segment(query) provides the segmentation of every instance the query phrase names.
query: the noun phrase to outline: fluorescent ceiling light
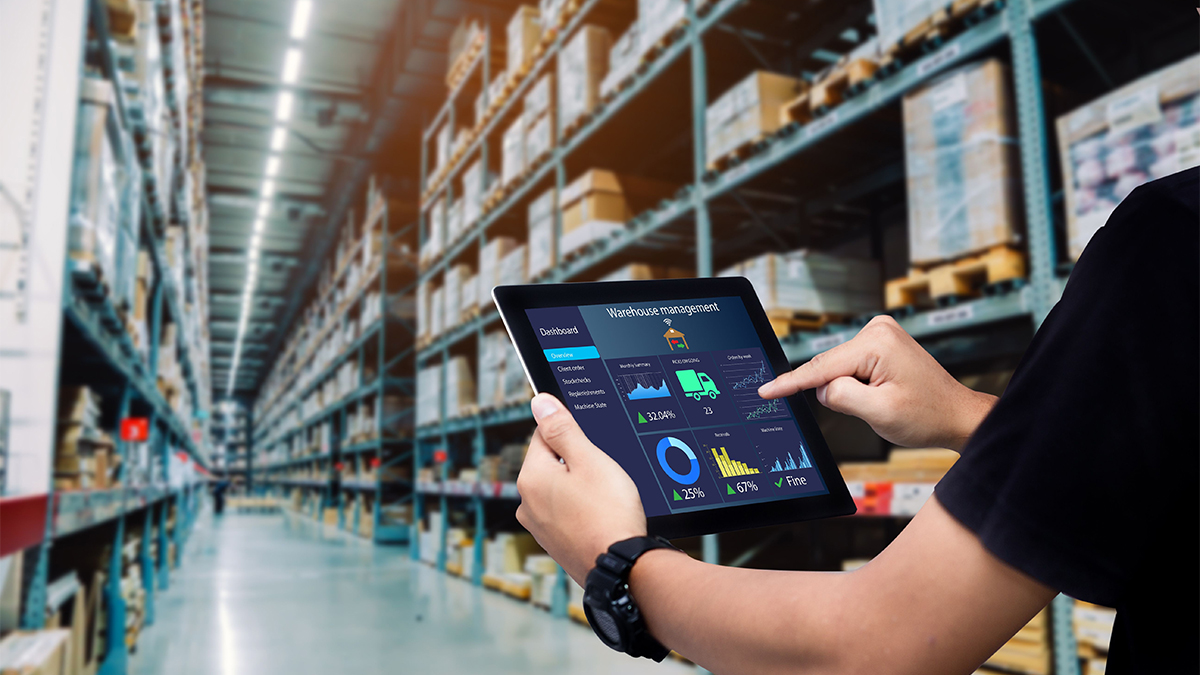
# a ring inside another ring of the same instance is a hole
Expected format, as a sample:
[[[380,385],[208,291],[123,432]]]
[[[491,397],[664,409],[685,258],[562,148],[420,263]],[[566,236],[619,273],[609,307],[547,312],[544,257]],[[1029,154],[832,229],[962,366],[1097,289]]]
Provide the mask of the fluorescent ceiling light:
[[[264,199],[258,206],[257,214],[258,222],[262,222],[270,213],[271,204],[268,200]]]
[[[277,121],[286,122],[291,118],[294,99],[292,92],[288,91],[281,91],[277,100],[276,115]]]
[[[270,145],[271,151],[279,152],[283,150],[286,141],[287,131],[285,127],[278,126],[273,129]]]
[[[265,199],[270,198],[274,193],[275,188],[275,184],[274,180],[270,179],[266,179],[263,183],[262,188],[262,197]]]
[[[265,220],[261,217],[255,221],[254,226],[254,233],[258,234],[262,233],[265,229]],[[264,201],[264,205],[266,204]]]
[[[298,0],[295,4],[290,29],[290,35],[292,39],[300,40],[304,38],[307,32],[311,16],[312,8],[312,0]]]
[[[273,177],[278,173],[280,162],[280,157],[273,155],[268,158],[266,165],[265,172],[266,177]]]
[[[284,84],[294,84],[297,80],[301,64],[302,54],[299,48],[292,47],[286,51],[284,64],[281,79]]]
[[[259,247],[261,243],[261,236],[257,233],[255,233],[250,240],[250,245],[249,256],[251,260],[256,260],[259,256]]]

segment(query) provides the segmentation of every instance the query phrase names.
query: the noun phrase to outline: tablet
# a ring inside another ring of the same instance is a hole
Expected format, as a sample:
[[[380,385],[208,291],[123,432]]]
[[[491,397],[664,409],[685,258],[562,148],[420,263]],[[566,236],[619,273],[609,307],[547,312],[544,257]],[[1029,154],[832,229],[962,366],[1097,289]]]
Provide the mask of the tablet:
[[[790,368],[751,284],[743,277],[676,280],[498,286],[492,294],[535,392],[550,392],[564,402],[591,441],[615,459],[631,476],[639,490],[651,534],[674,538],[854,513],[854,503],[802,394],[770,401],[758,397],[758,386]]]

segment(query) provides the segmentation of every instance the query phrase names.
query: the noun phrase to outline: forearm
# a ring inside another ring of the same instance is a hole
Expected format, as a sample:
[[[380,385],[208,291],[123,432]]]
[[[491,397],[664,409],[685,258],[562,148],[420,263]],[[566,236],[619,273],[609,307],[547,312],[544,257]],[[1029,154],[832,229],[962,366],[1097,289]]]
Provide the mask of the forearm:
[[[839,602],[849,574],[822,572],[790,572],[731,568],[703,563],[673,551],[659,550],[644,555],[635,565],[630,580],[630,588],[655,638],[710,670],[725,675],[753,673],[837,672],[840,636],[836,627],[847,624],[838,615],[845,602]]]

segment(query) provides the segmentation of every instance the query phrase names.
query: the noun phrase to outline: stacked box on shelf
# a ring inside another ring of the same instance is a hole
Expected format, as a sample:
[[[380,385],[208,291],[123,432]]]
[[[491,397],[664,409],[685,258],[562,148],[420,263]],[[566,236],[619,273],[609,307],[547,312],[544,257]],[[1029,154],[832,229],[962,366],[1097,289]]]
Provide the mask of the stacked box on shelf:
[[[589,24],[581,27],[562,48],[558,56],[557,65],[558,121],[560,138],[564,130],[571,128],[593,109],[600,100],[600,85],[607,72],[611,38],[610,33],[604,28]]]
[[[1021,240],[1022,220],[1017,188],[1020,177],[1006,67],[995,59],[970,64],[943,75],[903,97],[908,205],[909,256],[915,266],[950,260],[996,247],[1016,244]]]
[[[86,386],[62,386],[59,393],[57,436],[54,459],[54,481],[56,490],[107,489],[114,486],[111,477],[120,458],[116,453],[113,441],[100,427],[100,398]]]
[[[502,402],[501,378],[504,361],[504,355],[502,341],[507,339],[503,330],[493,330],[479,337],[478,358],[477,402],[480,409],[485,410],[495,407]]]
[[[532,59],[533,53],[541,38],[542,32],[542,24],[538,9],[529,5],[520,5],[507,26],[507,47],[506,70],[507,78],[511,80],[517,78],[525,64]]]
[[[563,10],[568,0],[539,0],[539,14],[544,31],[559,26]]]
[[[529,202],[527,216],[528,230],[527,245],[528,249],[527,270],[530,279],[536,279],[557,266],[557,242],[555,234],[555,216],[557,209],[556,199],[557,193],[556,188],[551,188]]]
[[[1079,657],[1085,661],[1084,675],[1101,675],[1106,671],[1107,660],[1116,614],[1116,610],[1076,599],[1073,611],[1073,624]]]
[[[423,280],[418,283],[416,294],[416,336],[419,341],[423,341],[431,337],[430,329],[431,325],[430,321],[431,317],[430,313],[431,307],[431,283],[427,280]]]
[[[480,159],[470,165],[463,173],[462,188],[462,231],[470,230],[481,216],[487,176],[482,159]],[[452,239],[457,238],[452,235]]]
[[[427,265],[440,256],[444,247],[445,225],[445,199],[439,196],[429,209],[426,230],[426,237],[420,248],[419,261],[422,266]]]
[[[709,165],[746,145],[757,141],[778,130],[784,124],[781,108],[805,88],[801,80],[786,75],[764,71],[755,71],[723,94],[707,107],[706,114],[706,139],[705,155]]]
[[[629,263],[601,277],[598,281],[633,281],[663,279],[688,278],[694,275],[690,271],[683,268],[669,267],[644,263]],[[729,276],[730,270],[726,270],[719,276]],[[739,270],[733,274],[740,274],[739,265],[731,269]]]
[[[465,205],[464,198],[460,196],[452,201],[447,212],[446,221],[446,238],[447,242],[455,242],[464,234],[465,222]]]
[[[499,284],[506,285],[522,284],[527,280],[526,246],[521,244],[505,255],[500,261],[499,276]]]
[[[442,323],[445,330],[458,325],[461,321],[462,292],[464,284],[474,277],[470,266],[464,263],[448,266],[443,277],[443,287],[444,291],[443,306],[444,317]]]
[[[935,485],[958,459],[958,453],[950,450],[932,448],[928,449],[892,449],[887,462],[860,462],[839,464],[839,469],[847,483],[859,513],[863,515],[885,515],[908,516],[915,515],[933,493]]]
[[[637,71],[641,61],[642,50],[640,18],[632,23],[629,28],[614,41],[609,53],[609,63],[607,72],[601,83],[600,90],[601,97],[606,97],[617,89],[618,85]]]
[[[474,274],[470,274],[462,279],[459,296],[460,300],[458,309],[460,321],[466,321],[474,317],[478,313],[479,299],[479,284],[478,276]]]
[[[524,533],[499,532],[486,542],[484,548],[484,584],[494,588],[519,591],[511,594],[517,595],[523,591],[524,597],[528,598],[532,591],[532,579],[524,570],[525,562],[530,556],[544,553],[530,534]]]
[[[445,366],[445,409],[447,420],[468,415],[475,407],[476,397],[474,373],[466,356],[460,355],[450,357]]]
[[[525,138],[526,134],[525,115],[521,114],[517,116],[503,134],[501,151],[502,157],[501,183],[506,187],[515,184],[526,168],[525,161]]]
[[[546,71],[534,84],[524,98],[524,109],[523,118],[526,132],[524,140],[523,159],[526,166],[533,167],[550,154],[554,146],[554,105],[553,90],[554,74]]]
[[[558,565],[549,555],[528,555],[522,570],[531,577],[531,593],[530,602],[536,606],[549,609],[552,603],[555,590],[558,583]]]
[[[478,269],[478,290],[481,308],[492,306],[491,293],[493,288],[502,283],[502,263],[506,256],[510,255],[518,246],[516,240],[510,237],[496,237],[487,242],[480,250]]]
[[[721,272],[720,276],[742,275],[751,282],[766,311],[796,312],[817,315],[831,314],[852,315],[874,312],[880,310],[881,271],[878,261],[842,257],[802,249],[786,253],[767,253],[738,264]]]
[[[476,98],[474,103],[475,123],[477,127],[483,122],[488,109],[495,106],[504,92],[508,79],[507,72],[501,72],[496,75],[488,86],[480,91]]]
[[[558,247],[559,256],[567,256],[595,241],[608,238],[616,232],[625,230],[625,221],[632,215],[616,173],[604,170],[594,169],[587,172],[564,188],[561,198],[562,218],[562,232]]]
[[[639,35],[640,55],[653,48],[685,19],[687,5],[686,0],[638,0],[638,18],[636,24],[640,26]]]
[[[109,133],[110,117],[116,114],[113,107],[114,95],[111,82],[86,76],[82,81],[76,131],[75,154],[72,179],[71,210],[68,234],[68,255],[78,268],[88,269],[105,282],[115,279],[118,231],[122,205],[121,196],[124,189],[125,176]]]
[[[5,673],[11,673],[19,675],[56,675],[60,674],[73,675],[76,671],[76,657],[72,654],[73,642],[82,647],[85,641],[73,640],[72,631],[64,629],[43,629],[34,631],[19,630],[6,635],[0,642],[0,668]]]
[[[1200,58],[1199,54],[1145,76],[1059,118],[1056,123],[1062,169],[1067,221],[1067,244],[1069,257],[1076,261],[1092,236],[1107,220],[1120,201],[1141,184],[1200,164]]]
[[[439,422],[441,418],[441,390],[442,368],[440,364],[436,364],[418,369],[417,382],[416,425],[421,426]]]
[[[906,36],[911,32],[915,34],[907,41],[920,37],[919,33],[934,17],[945,13],[948,3],[943,0],[874,0],[873,4],[876,30],[881,46],[886,49],[906,41]]]

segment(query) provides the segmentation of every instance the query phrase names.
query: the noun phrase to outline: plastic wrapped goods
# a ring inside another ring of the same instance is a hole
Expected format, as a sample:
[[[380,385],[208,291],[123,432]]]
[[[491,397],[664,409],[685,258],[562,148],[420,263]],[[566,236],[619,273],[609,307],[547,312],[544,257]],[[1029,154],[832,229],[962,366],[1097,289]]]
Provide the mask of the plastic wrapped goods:
[[[476,401],[474,373],[470,367],[467,357],[460,355],[450,358],[446,365],[445,382],[446,393],[445,398],[445,410],[447,419],[451,419],[469,414]]]
[[[465,264],[458,264],[447,267],[444,276],[444,284],[445,294],[443,302],[443,309],[444,313],[443,326],[447,329],[461,323],[461,301],[463,284],[474,276],[469,266]]]
[[[989,60],[952,71],[903,98],[908,205],[910,261],[915,265],[935,263],[983,251],[994,246],[1019,243],[1022,219],[1018,199],[1019,172],[1006,70],[999,61]]]
[[[531,125],[525,138],[525,146],[523,154],[526,164],[532,168],[537,161],[549,155],[553,146],[553,117],[549,115],[544,115]]]
[[[781,106],[796,97],[804,87],[802,81],[789,76],[765,71],[756,71],[731,88],[710,104],[706,112],[706,156],[709,163],[727,155],[742,145],[756,140],[779,129],[782,124],[780,112]]]
[[[814,314],[860,314],[878,311],[881,307],[881,273],[879,264],[875,261],[841,257],[804,250],[799,250],[784,254],[768,253],[753,258],[720,272],[719,276],[744,276],[751,282],[766,311],[781,310]]]
[[[1102,226],[1120,201],[1141,184],[1200,164],[1200,58],[1199,54],[1148,75],[1059,118],[1057,124],[1066,208],[1068,254],[1076,260],[1098,228]]]
[[[506,64],[507,72],[510,77],[516,74],[531,56],[541,37],[542,27],[538,9],[528,5],[520,5],[507,27],[507,55]]]
[[[553,73],[547,72],[541,76],[531,88],[524,98],[524,113],[530,119],[536,119],[547,113],[552,112]]]
[[[418,374],[416,414],[416,426],[421,426],[438,422],[441,418],[440,413],[441,385],[441,365],[438,364],[419,369]]]
[[[487,308],[491,303],[491,292],[493,287],[501,283],[501,260],[517,247],[516,241],[509,237],[497,237],[487,242],[480,252],[478,270],[479,286],[478,291],[482,306]]]
[[[528,250],[527,269],[529,278],[534,279],[552,269],[557,263],[554,218],[556,207],[556,190],[551,188],[530,202],[527,215],[528,229]]]
[[[639,34],[640,49],[638,53],[644,53],[651,48],[668,33],[674,29],[685,18],[687,4],[685,0],[638,0],[638,23],[641,27]]]
[[[874,0],[874,11],[876,31],[881,45],[886,48],[902,41],[907,33],[913,30],[936,14],[945,10],[947,6],[946,0]]]
[[[445,221],[445,201],[444,197],[438,197],[436,202],[430,207],[426,227],[426,238],[422,244],[419,257],[422,264],[428,263],[436,259],[442,252],[444,243]]]
[[[629,28],[614,42],[609,54],[609,65],[608,70],[601,84],[600,93],[602,97],[615,90],[618,85],[637,70],[642,52],[642,46],[640,40],[640,20],[633,22]]]
[[[107,119],[113,112],[114,93],[110,81],[84,77],[81,88],[81,97],[77,122],[68,244],[69,255],[74,260],[90,267],[105,280],[111,280],[115,271],[123,176],[123,172],[117,161],[107,129]]]
[[[470,228],[479,220],[482,209],[483,197],[485,190],[485,172],[482,161],[480,160],[475,162],[466,169],[463,174],[462,195],[463,204],[462,223],[464,231]]]
[[[611,46],[611,37],[606,29],[592,25],[585,25],[569,40],[559,53],[557,68],[559,127],[560,131],[571,126],[594,107],[600,98],[600,84],[607,71],[609,50]]]
[[[417,338],[422,339],[431,335],[430,330],[430,317],[431,291],[429,281],[424,280],[418,283],[417,292],[416,307],[417,317],[416,321],[417,327]]]
[[[501,177],[503,185],[508,185],[514,182],[525,170],[525,115],[517,115],[514,121],[503,134],[502,149],[502,166]]]
[[[526,265],[526,246],[518,245],[501,259],[499,279],[499,284],[506,285],[522,284],[527,280]]]
[[[504,330],[496,330],[485,334],[480,338],[479,349],[479,369],[477,398],[479,407],[483,409],[489,409],[501,403],[503,399],[502,379],[505,360],[504,343],[508,341]]]

